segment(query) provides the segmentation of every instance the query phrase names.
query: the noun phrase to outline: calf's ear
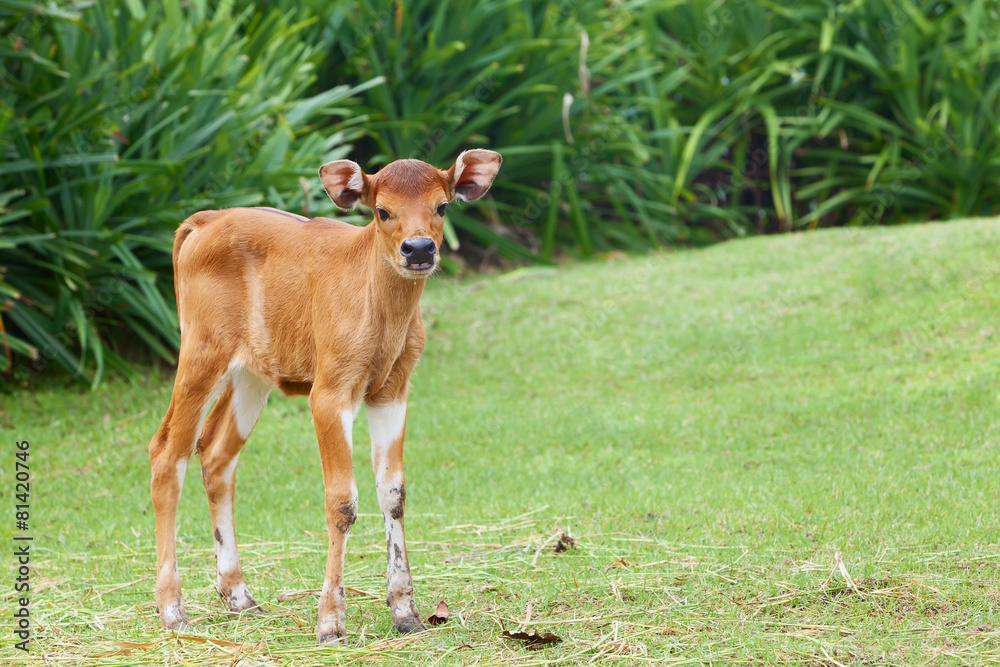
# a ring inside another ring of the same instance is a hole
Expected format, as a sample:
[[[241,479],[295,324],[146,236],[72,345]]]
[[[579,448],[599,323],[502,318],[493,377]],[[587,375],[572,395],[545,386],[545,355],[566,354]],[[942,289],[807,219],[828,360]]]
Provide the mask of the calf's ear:
[[[342,210],[351,210],[360,202],[362,202],[368,189],[369,180],[357,163],[349,160],[339,160],[323,165],[318,172],[325,190],[335,204]]]
[[[500,154],[494,151],[482,149],[466,150],[459,156],[454,164],[447,172],[453,193],[453,197],[467,201],[474,201],[486,194],[499,170],[503,159]]]

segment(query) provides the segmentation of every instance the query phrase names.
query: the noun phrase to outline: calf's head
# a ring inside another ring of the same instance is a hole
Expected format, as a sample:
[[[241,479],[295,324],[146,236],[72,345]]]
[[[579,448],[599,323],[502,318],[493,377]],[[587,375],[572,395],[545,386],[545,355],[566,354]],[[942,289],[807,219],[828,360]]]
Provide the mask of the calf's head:
[[[327,193],[339,208],[349,210],[360,204],[372,210],[381,251],[386,259],[400,275],[411,278],[424,278],[439,266],[445,213],[448,203],[456,199],[471,201],[481,198],[489,189],[503,161],[500,154],[490,150],[476,149],[463,152],[448,170],[442,170],[419,160],[407,159],[392,162],[373,175],[366,175],[357,163],[349,160],[339,160],[323,165],[318,172]]]

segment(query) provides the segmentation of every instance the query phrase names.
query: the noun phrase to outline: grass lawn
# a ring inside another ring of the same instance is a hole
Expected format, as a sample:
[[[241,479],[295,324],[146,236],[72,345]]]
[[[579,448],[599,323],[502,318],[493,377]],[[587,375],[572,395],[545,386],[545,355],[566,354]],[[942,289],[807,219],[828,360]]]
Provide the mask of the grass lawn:
[[[273,397],[240,460],[236,527],[249,586],[270,616],[233,618],[216,597],[208,507],[198,474],[188,474],[178,526],[181,576],[194,629],[181,639],[158,627],[153,601],[154,541],[146,447],[168,404],[171,376],[154,370],[138,382],[115,381],[94,393],[61,387],[0,397],[10,472],[14,438],[31,440],[34,627],[39,641],[28,663],[255,665],[392,664],[472,665],[699,663],[837,665],[1000,664],[1000,220],[971,220],[957,223],[821,232],[729,242],[712,248],[608,260],[465,281],[432,280],[423,302],[429,344],[413,381],[407,431],[407,534],[419,608],[426,617],[443,598],[453,611],[450,622],[414,637],[394,635],[384,599],[385,546],[362,415],[354,434],[361,515],[351,535],[347,566],[349,647],[316,646],[316,590],[321,585],[326,549],[321,471],[306,400]],[[502,630],[555,632],[563,641],[535,652],[501,637]],[[10,629],[0,636],[0,662],[21,664]],[[557,554],[554,548],[564,531],[575,537],[575,548]],[[6,583],[2,608],[11,609],[15,597]],[[11,545],[12,519],[0,531]]]

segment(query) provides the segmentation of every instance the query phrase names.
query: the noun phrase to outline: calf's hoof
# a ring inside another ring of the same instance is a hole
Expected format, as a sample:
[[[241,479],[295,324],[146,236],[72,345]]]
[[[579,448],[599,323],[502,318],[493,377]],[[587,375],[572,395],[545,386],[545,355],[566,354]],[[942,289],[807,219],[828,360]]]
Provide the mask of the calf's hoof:
[[[342,645],[346,645],[346,626],[341,614],[330,614],[331,618],[323,619],[318,623],[317,630],[318,644],[338,643]]]
[[[421,632],[425,631],[426,629],[419,616],[408,616],[395,619],[393,619],[393,625],[398,632],[405,634]]]
[[[159,614],[161,622],[164,628],[174,631],[183,631],[190,628],[190,623],[187,615],[183,607],[182,602],[178,601],[166,606]]]
[[[347,643],[346,635],[341,633],[333,632],[334,633],[319,634],[318,639],[318,644],[335,644],[346,645]]]
[[[238,592],[230,591],[229,594],[219,591],[220,596],[227,605],[232,613],[245,613],[255,615],[263,615],[267,613],[251,595],[245,590]]]

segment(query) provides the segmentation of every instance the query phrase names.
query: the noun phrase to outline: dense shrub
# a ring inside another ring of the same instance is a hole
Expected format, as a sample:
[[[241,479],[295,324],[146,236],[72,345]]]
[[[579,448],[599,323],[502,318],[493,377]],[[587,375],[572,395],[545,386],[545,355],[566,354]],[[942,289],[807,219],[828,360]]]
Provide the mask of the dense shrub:
[[[38,370],[53,362],[93,383],[99,382],[107,363],[124,368],[119,351],[135,342],[169,360],[179,342],[169,266],[172,234],[181,220],[197,209],[267,203],[302,207],[301,176],[313,177],[322,160],[347,153],[353,130],[338,125],[343,103],[358,89],[336,88],[312,94],[316,63],[323,58],[322,46],[297,37],[309,24],[279,11],[236,10],[232,15],[226,2],[212,15],[198,2],[182,10],[177,2],[149,11],[139,2],[84,2],[59,8],[0,0],[0,55],[4,63],[0,89],[0,139],[4,150],[0,169],[0,299],[5,300],[3,319],[13,332],[4,339],[12,352],[31,359],[29,367]]]
[[[996,3],[883,0],[849,3],[818,0],[789,4],[740,0],[724,3],[694,2],[676,6],[650,1],[644,23],[648,49],[672,71],[686,71],[665,104],[651,107],[685,129],[682,152],[676,166],[665,164],[657,171],[676,174],[671,201],[716,203],[718,218],[728,220],[734,232],[790,230],[820,225],[881,223],[997,213],[1000,208],[1000,178],[992,167],[1000,157],[998,121],[1000,82],[1000,20]],[[688,225],[712,224],[711,217],[699,212],[685,220]]]
[[[593,249],[642,248],[664,242],[704,242],[754,232],[786,231],[819,225],[880,223],[996,213],[1000,208],[998,97],[1000,90],[1000,20],[996,3],[887,0],[848,3],[826,0],[780,3],[757,0],[634,0],[628,3],[499,1],[478,3],[474,12],[455,11],[431,0],[331,7],[324,17],[331,54],[320,75],[330,82],[347,83],[367,75],[385,75],[388,84],[365,91],[368,138],[357,146],[378,162],[409,156],[429,156],[441,163],[466,144],[487,144],[508,156],[494,193],[498,210],[489,229],[461,215],[456,222],[480,241],[515,256],[519,245],[548,257],[556,247],[587,254]],[[566,94],[574,96],[564,125],[561,108]]]
[[[464,235],[507,256],[548,261],[556,250],[571,248],[586,256],[596,248],[628,247],[638,249],[677,237],[677,225],[654,202],[650,216],[636,218],[636,187],[630,183],[620,197],[612,197],[627,177],[626,165],[644,163],[649,153],[635,108],[633,86],[663,70],[636,51],[639,25],[631,9],[597,0],[563,0],[559,2],[492,0],[476,3],[474,11],[460,11],[432,0],[416,0],[406,3],[382,2],[325,8],[319,1],[310,5],[323,19],[331,54],[319,75],[329,84],[346,83],[368,76],[384,76],[387,84],[366,90],[361,96],[367,117],[365,138],[356,144],[356,152],[377,165],[402,157],[417,157],[444,166],[463,148],[485,145],[503,152],[505,164],[491,194],[493,206],[476,206],[476,218],[453,206],[449,219]],[[623,225],[621,215],[631,216]]]

